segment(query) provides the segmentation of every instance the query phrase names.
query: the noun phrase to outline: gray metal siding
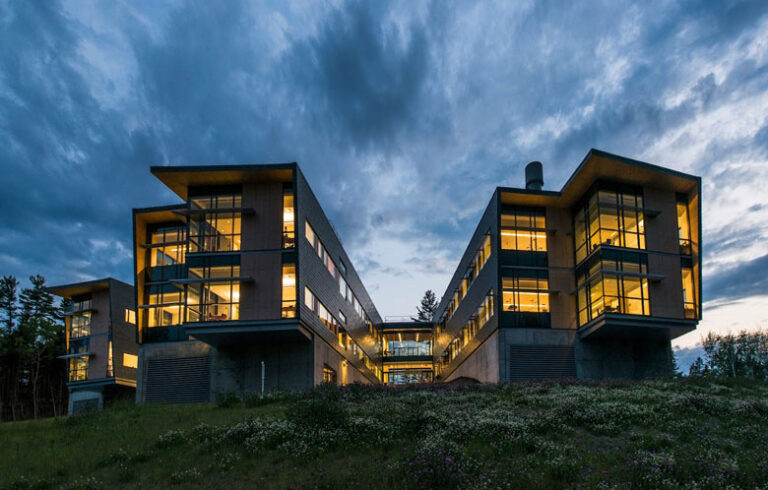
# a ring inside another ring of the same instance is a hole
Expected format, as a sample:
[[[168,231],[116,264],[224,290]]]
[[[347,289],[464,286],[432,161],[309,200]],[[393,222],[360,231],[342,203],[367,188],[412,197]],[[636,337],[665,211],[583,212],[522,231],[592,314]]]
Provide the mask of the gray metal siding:
[[[514,345],[510,345],[509,349],[508,368],[506,381],[516,381],[536,379],[576,378],[576,364],[573,346]]]
[[[343,312],[347,320],[346,329],[352,337],[375,362],[380,356],[380,346],[374,342],[365,324],[355,311],[352,305],[342,297],[337,281],[331,276],[305,237],[305,220],[309,221],[312,227],[336,265],[342,260],[346,268],[345,280],[373,323],[381,323],[381,319],[372,301],[355,270],[338,237],[302,174],[298,171],[296,197],[297,207],[296,220],[299,261],[298,279],[299,283],[298,300],[302,306],[304,302],[304,287],[308,286],[334,317],[339,318],[338,311]],[[329,344],[333,346],[338,345],[335,336],[312,314],[304,307],[299,308],[301,322],[309,326]],[[347,356],[352,359],[350,352]]]
[[[155,359],[149,359],[146,378],[145,397],[147,403],[159,402],[178,404],[208,402],[210,390],[210,356],[194,357]]]

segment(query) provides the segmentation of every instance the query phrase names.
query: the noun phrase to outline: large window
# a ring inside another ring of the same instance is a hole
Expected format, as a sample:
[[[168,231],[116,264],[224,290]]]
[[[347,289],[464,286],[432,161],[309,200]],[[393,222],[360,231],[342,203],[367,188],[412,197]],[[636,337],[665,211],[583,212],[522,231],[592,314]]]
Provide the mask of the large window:
[[[692,251],[691,233],[687,195],[682,194],[678,194],[676,207],[677,209],[677,214],[678,232],[680,253],[686,255],[691,255]]]
[[[295,264],[283,264],[282,269],[282,297],[281,318],[296,318],[296,268]]]
[[[148,266],[153,267],[183,264],[184,262],[186,247],[186,228],[182,225],[173,225],[160,227],[152,231],[149,246],[150,250],[147,256],[149,260]]]
[[[85,337],[90,336],[92,315],[92,300],[90,295],[87,295],[73,298],[70,323],[70,338],[76,338]]]
[[[189,284],[187,291],[187,322],[213,322],[239,320],[239,304],[240,282],[236,280],[225,280],[220,281]]]
[[[177,286],[169,284],[163,285],[153,285],[149,287],[148,302],[144,316],[147,327],[164,327],[182,324],[183,291]]]
[[[88,352],[89,342],[87,338],[70,341],[68,351],[68,355],[81,354],[69,358],[68,367],[68,379],[70,382],[75,381],[83,381],[87,379],[89,361]]]
[[[86,312],[74,313],[71,318],[71,324],[70,337],[73,338],[84,337],[90,335],[91,321],[92,316],[90,311]]]
[[[577,264],[584,260],[591,251],[602,245],[607,245],[620,247],[645,249],[644,210],[642,193],[640,189],[619,191],[602,189],[592,194],[590,198],[574,212],[574,234],[576,261]]]
[[[240,250],[241,235],[242,198],[239,193],[231,193],[190,197],[189,244],[189,252],[206,252],[235,251]]]
[[[89,363],[89,358],[86,356],[81,356],[77,357],[73,357],[69,359],[69,382],[78,381],[83,381],[87,379],[87,374]]]
[[[294,195],[292,190],[285,190],[283,196],[283,232],[282,237],[283,248],[293,248],[295,245],[295,222]]]
[[[692,319],[698,318],[698,304],[696,300],[693,270],[688,264],[685,264],[681,267],[682,275],[683,296],[684,312],[685,318]]]
[[[383,352],[383,357],[418,356],[430,356],[432,352],[432,343],[430,333],[412,332],[399,332],[397,333],[387,333],[384,335]]]
[[[547,271],[527,270],[517,270],[515,273],[503,278],[503,311],[508,312],[520,312],[545,313],[550,311]]]
[[[640,253],[604,250],[598,255],[593,256],[588,262],[577,269],[577,301],[579,325],[583,325],[605,313],[616,313],[636,315],[650,315],[650,308],[647,273],[647,257]]]
[[[546,221],[544,208],[508,208],[501,213],[501,249],[510,250],[536,252],[546,252],[547,248],[546,239]]]

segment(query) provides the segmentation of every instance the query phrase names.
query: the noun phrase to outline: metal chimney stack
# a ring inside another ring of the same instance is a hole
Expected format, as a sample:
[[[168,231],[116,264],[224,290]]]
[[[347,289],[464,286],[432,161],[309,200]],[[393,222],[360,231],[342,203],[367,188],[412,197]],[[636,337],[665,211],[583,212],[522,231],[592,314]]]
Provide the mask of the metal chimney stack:
[[[526,190],[541,190],[543,186],[543,170],[542,163],[538,161],[532,161],[526,165],[525,169],[526,185]]]

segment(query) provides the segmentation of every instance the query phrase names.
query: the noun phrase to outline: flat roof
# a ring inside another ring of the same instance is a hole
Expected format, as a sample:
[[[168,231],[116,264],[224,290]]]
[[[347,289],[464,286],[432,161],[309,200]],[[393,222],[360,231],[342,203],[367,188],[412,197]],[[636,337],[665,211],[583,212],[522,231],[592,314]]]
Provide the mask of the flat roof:
[[[560,191],[535,190],[507,187],[498,187],[502,204],[515,205],[556,206],[569,207],[576,203],[595,181],[603,179],[620,181],[625,184],[646,185],[673,190],[677,192],[688,192],[702,181],[700,177],[592,148],[567,180]]]
[[[45,288],[51,293],[58,296],[70,299],[75,296],[109,289],[111,282],[120,283],[129,287],[133,287],[131,285],[110,277],[94,280],[55,286]]]
[[[187,201],[187,188],[191,185],[217,185],[236,184],[250,182],[281,182],[292,181],[293,171],[297,166],[296,162],[288,163],[246,164],[229,165],[173,166],[151,166],[149,171],[182,199]]]

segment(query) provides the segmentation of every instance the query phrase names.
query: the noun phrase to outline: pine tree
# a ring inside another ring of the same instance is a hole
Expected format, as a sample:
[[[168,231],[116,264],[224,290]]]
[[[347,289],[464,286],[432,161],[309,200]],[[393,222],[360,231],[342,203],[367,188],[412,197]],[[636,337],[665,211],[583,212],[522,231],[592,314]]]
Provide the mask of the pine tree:
[[[431,321],[438,307],[438,303],[435,294],[432,290],[427,290],[424,294],[419,306],[417,308],[417,316],[412,318],[413,321],[427,322]]]
[[[20,296],[22,311],[20,316],[19,331],[23,346],[22,350],[26,363],[26,371],[31,384],[31,396],[33,416],[36,420],[40,413],[40,390],[42,374],[59,360],[55,357],[64,349],[57,341],[61,336],[60,312],[56,306],[53,295],[46,289],[44,276],[37,275],[29,277],[33,287],[24,289]]]

